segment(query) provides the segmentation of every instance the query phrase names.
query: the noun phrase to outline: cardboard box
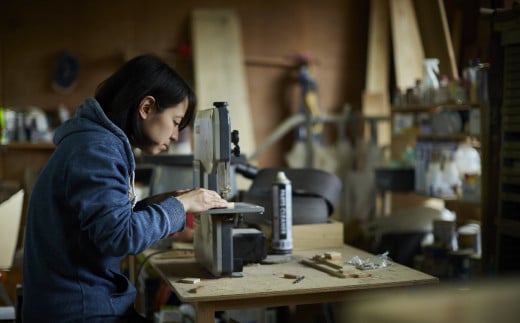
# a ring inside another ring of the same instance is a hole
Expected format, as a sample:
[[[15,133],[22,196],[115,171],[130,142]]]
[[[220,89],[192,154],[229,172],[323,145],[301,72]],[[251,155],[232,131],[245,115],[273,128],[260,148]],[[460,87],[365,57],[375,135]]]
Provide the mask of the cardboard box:
[[[293,251],[304,250],[339,247],[344,244],[343,235],[343,223],[333,220],[329,220],[329,222],[321,224],[314,224],[294,225],[292,233],[293,239]]]

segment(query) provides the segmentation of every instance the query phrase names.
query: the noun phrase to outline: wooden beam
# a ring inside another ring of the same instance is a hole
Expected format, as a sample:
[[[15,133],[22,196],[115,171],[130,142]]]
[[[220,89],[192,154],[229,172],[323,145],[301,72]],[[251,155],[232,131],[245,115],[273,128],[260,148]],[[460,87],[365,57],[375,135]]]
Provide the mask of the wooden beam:
[[[397,86],[403,91],[409,88],[414,87],[417,79],[423,80],[423,62],[425,57],[414,7],[412,0],[390,0],[390,11],[393,46],[393,52]]]
[[[365,89],[362,99],[362,112],[364,116],[372,117],[389,116],[390,112],[389,78],[390,68],[389,62],[390,58],[390,18],[388,0],[371,0],[370,5],[367,64],[366,69],[366,78]],[[378,138],[374,138],[378,144],[385,145],[389,144],[390,138],[390,128],[388,123],[380,123],[376,125]],[[364,136],[370,139],[368,126]]]
[[[440,62],[439,67],[441,75],[445,75],[452,79],[459,79],[457,63],[455,53],[447,19],[443,0],[415,0],[414,3],[419,27],[422,38],[425,56],[429,58],[438,58]]]
[[[380,93],[387,92],[389,88],[389,59],[390,55],[389,50],[390,35],[389,8],[387,0],[371,0],[370,5],[368,44],[368,55],[366,71],[366,77],[365,92],[370,93]]]

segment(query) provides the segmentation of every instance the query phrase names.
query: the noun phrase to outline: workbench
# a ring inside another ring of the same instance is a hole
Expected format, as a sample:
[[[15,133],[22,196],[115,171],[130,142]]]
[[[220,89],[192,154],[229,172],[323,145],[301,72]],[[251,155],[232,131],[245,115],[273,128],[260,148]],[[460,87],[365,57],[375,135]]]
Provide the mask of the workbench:
[[[203,323],[214,322],[215,311],[245,308],[259,308],[342,301],[353,292],[363,290],[420,285],[438,283],[437,278],[404,266],[394,263],[387,267],[369,270],[360,270],[351,265],[344,263],[356,256],[365,259],[373,255],[350,246],[346,245],[341,247],[293,252],[289,262],[272,264],[252,264],[243,267],[242,277],[225,277],[217,278],[213,277],[200,265],[192,258],[177,258],[169,257],[167,252],[150,256],[149,261],[151,265],[168,284],[172,290],[182,302],[191,303],[196,309],[196,323]],[[343,271],[348,278],[339,278],[299,263],[303,259],[309,259],[316,255],[323,254],[327,252],[340,252],[342,258],[339,263],[343,264]],[[179,281],[187,277],[200,279],[200,283],[192,284]],[[299,283],[294,283],[295,279],[284,278],[285,274],[305,277]]]

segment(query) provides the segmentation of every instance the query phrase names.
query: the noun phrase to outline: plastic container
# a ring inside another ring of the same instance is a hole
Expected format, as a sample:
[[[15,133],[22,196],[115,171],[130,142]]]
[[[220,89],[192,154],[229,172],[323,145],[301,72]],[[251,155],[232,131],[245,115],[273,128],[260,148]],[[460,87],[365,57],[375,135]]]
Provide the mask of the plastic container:
[[[279,171],[276,176],[275,180],[272,187],[273,199],[272,239],[272,252],[275,254],[291,254],[293,249],[292,232],[292,184],[283,171]]]
[[[423,61],[423,100],[422,104],[430,104],[434,103],[437,92],[439,89],[439,59],[435,58],[428,58]]]

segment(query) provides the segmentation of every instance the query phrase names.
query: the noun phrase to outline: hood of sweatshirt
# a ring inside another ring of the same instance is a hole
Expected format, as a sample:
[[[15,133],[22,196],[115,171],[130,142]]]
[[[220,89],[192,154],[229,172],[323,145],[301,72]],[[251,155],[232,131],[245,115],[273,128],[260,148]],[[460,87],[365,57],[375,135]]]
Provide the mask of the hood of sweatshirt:
[[[99,131],[107,130],[112,133],[123,142],[128,158],[128,162],[132,171],[135,171],[135,161],[130,143],[126,134],[107,117],[97,100],[92,97],[86,100],[77,110],[74,117],[65,122],[56,129],[53,141],[55,145],[59,145],[66,137],[84,132]]]

